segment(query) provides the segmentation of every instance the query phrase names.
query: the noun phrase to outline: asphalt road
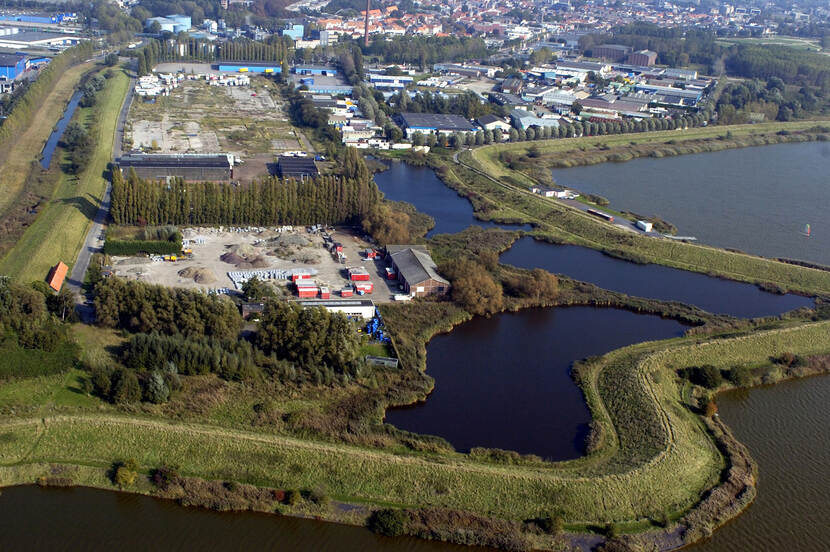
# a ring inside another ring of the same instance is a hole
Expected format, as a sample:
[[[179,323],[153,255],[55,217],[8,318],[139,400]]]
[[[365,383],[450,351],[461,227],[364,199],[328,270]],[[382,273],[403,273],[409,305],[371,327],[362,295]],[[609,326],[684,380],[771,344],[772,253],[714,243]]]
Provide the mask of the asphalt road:
[[[100,251],[103,246],[103,237],[107,222],[111,200],[111,184],[108,182],[94,219],[78,257],[66,282],[67,287],[75,296],[77,312],[83,321],[88,322],[93,320],[94,316],[92,308],[84,304],[84,297],[82,293],[82,285],[93,254]],[[113,146],[113,159],[121,157],[125,121],[133,96],[136,78],[131,74],[131,81],[120,112],[118,118]]]

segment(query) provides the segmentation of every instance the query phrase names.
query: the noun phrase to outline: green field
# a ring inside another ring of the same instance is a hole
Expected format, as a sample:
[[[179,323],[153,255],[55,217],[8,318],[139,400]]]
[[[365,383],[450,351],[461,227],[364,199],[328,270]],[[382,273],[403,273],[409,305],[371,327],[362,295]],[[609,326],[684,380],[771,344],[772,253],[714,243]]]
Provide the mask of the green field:
[[[115,76],[107,81],[103,90],[99,93],[97,103],[92,108],[78,108],[75,120],[87,126],[96,118],[97,146],[88,167],[79,175],[62,174],[57,188],[51,200],[15,246],[0,263],[0,272],[23,282],[42,280],[52,266],[62,261],[71,267],[77,257],[98,207],[106,186],[105,172],[111,160],[117,117],[129,85],[129,77],[122,71],[116,71]]]
[[[232,480],[279,488],[310,488],[322,485],[336,499],[360,503],[451,507],[513,519],[524,519],[559,507],[571,524],[616,522],[641,523],[669,511],[679,515],[695,505],[709,488],[718,483],[724,462],[703,422],[685,407],[673,371],[680,367],[710,363],[725,368],[738,364],[760,362],[785,352],[807,355],[830,352],[830,321],[731,338],[699,341],[691,337],[636,345],[607,354],[592,365],[591,378],[584,388],[595,419],[604,426],[603,446],[591,456],[564,463],[510,466],[478,462],[466,455],[396,454],[368,448],[192,423],[160,420],[143,415],[127,415],[95,410],[97,400],[77,395],[78,373],[6,384],[0,396],[0,406],[20,405],[19,400],[40,407],[0,422],[0,479],[5,484],[26,482],[49,462],[105,469],[115,460],[134,456],[146,471],[163,464],[178,465],[183,474],[210,479]],[[81,471],[78,483],[102,485],[100,471]],[[636,417],[630,416],[630,408],[637,407]]]

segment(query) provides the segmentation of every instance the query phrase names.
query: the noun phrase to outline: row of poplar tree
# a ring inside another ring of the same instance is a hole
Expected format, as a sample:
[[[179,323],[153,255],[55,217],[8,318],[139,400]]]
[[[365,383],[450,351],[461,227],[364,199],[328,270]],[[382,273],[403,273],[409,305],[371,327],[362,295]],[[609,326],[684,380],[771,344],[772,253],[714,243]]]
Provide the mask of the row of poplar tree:
[[[312,180],[267,178],[237,185],[214,182],[187,182],[177,178],[169,182],[140,179],[132,169],[125,178],[117,168],[113,171],[111,215],[115,224],[144,225],[209,225],[216,224],[265,226],[357,223],[379,202],[381,196],[373,180],[362,174],[351,178],[344,176],[320,176]]]
[[[278,63],[287,71],[286,62],[293,49],[290,43],[277,36],[266,42],[254,41],[245,38],[219,43],[206,40],[190,38],[179,40],[157,40],[153,39],[137,53],[138,61],[138,71],[140,75],[148,74],[157,63],[164,62],[170,62],[184,60],[192,60],[212,62],[217,61],[261,61]]]

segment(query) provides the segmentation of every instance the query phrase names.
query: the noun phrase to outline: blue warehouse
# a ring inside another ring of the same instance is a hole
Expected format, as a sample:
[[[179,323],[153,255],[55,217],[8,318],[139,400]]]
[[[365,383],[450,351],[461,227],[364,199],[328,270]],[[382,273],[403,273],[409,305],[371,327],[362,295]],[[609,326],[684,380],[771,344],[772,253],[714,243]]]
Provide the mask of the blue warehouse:
[[[25,56],[18,54],[0,54],[0,79],[12,80],[25,71],[26,67],[26,60]]]
[[[338,71],[334,68],[325,66],[303,65],[299,65],[294,68],[294,73],[300,75],[308,75],[331,76],[336,76]]]

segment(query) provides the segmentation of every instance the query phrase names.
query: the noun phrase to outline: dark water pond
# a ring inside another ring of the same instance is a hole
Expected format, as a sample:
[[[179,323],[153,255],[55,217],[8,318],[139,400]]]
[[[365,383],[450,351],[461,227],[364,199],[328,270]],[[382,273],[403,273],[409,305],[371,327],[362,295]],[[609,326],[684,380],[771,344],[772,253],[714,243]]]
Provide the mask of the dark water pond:
[[[410,431],[442,436],[462,452],[478,446],[535,454],[555,460],[564,460],[582,456],[590,415],[581,392],[569,377],[569,369],[574,361],[593,355],[599,355],[630,344],[681,336],[686,327],[676,321],[619,310],[587,307],[572,307],[555,309],[531,309],[484,318],[476,318],[455,328],[451,333],[434,337],[427,347],[427,371],[435,380],[435,389],[425,402],[413,406],[388,410],[385,422]]]
[[[622,292],[630,295],[691,304],[713,313],[727,314],[739,317],[756,317],[779,314],[800,307],[811,307],[815,304],[812,299],[792,294],[780,295],[765,292],[756,286],[657,265],[642,265],[610,257],[598,251],[583,247],[553,245],[537,241],[529,237],[523,237],[512,248],[501,255],[501,262],[528,269],[540,268],[594,284],[606,289]]]
[[[273,515],[252,513],[220,513],[202,509],[181,507],[174,503],[143,496],[84,488],[63,489],[23,486],[3,489],[0,498],[0,548],[4,551],[101,551],[210,550],[233,551],[267,550],[311,552],[393,551],[398,552],[473,552],[484,549],[456,546],[410,538],[392,538],[379,537],[362,528]]]
[[[425,167],[415,167],[402,162],[391,163],[389,169],[374,176],[375,181],[387,199],[411,203],[421,212],[432,216],[435,221],[435,227],[427,234],[428,238],[435,234],[446,233],[457,233],[473,225],[485,228],[531,229],[530,225],[507,225],[478,220],[474,217],[472,205],[466,198],[460,196],[441,181],[432,169]]]
[[[830,143],[816,142],[755,147],[659,159],[642,158],[623,163],[611,163],[552,171],[557,184],[607,197],[612,207],[645,215],[657,215],[677,225],[680,235],[693,235],[703,242],[722,247],[730,247],[769,257],[787,257],[830,265]],[[811,235],[808,239],[801,233],[805,224],[811,224]]]
[[[821,376],[748,391],[734,391],[721,396],[718,401],[720,414],[741,441],[747,445],[760,466],[758,497],[745,514],[716,532],[709,541],[689,549],[698,552],[742,552],[747,550],[817,552],[830,549],[830,479],[827,472],[830,460],[830,377]]]
[[[81,91],[76,91],[71,98],[66,108],[62,117],[48,139],[43,149],[41,164],[42,168],[48,169],[53,155],[58,143],[76,110],[82,95]]]

